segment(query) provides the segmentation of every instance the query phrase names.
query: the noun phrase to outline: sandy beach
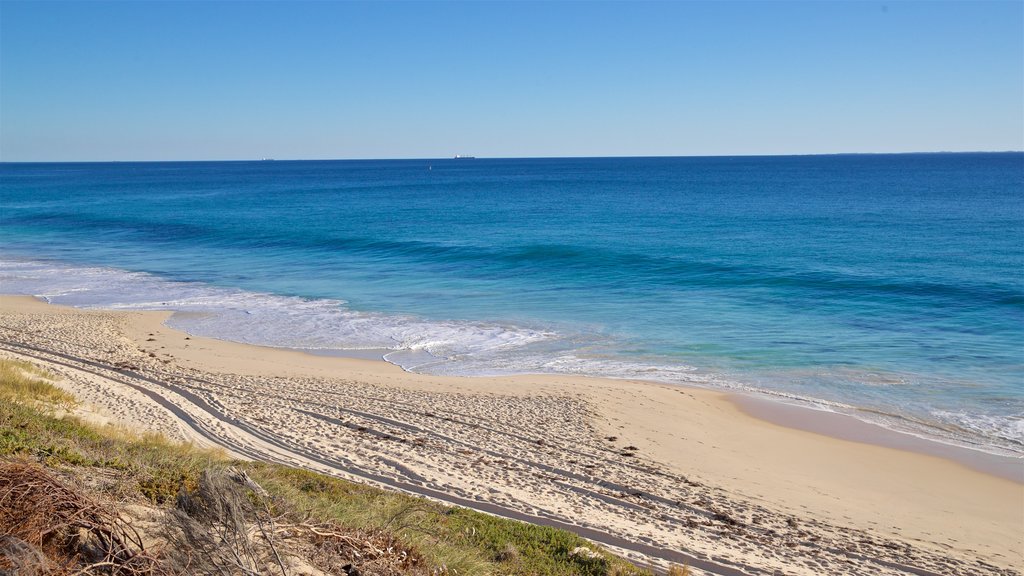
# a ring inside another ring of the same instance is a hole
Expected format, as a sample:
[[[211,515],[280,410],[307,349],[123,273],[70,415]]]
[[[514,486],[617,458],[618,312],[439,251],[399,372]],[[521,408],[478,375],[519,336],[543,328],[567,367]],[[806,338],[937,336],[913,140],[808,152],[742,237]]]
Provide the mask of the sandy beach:
[[[639,562],[688,564],[701,574],[1019,574],[1024,568],[1024,462],[940,446],[838,416],[820,414],[710,390],[632,381],[547,375],[485,378],[442,377],[413,374],[381,361],[331,357],[195,337],[162,325],[170,313],[79,310],[47,304],[27,296],[0,296],[0,355],[33,361],[64,377],[59,384],[82,400],[96,419],[225,449],[238,456],[280,462],[405,491],[506,516],[567,527]]]

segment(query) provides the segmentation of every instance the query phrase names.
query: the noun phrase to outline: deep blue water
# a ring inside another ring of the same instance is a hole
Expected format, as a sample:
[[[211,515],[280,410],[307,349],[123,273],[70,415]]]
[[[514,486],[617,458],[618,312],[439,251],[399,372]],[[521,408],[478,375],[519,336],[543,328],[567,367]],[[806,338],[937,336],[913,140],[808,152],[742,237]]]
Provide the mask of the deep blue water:
[[[54,164],[0,164],[0,291],[40,294],[55,302],[83,306],[176,309],[171,324],[197,334],[277,346],[324,349],[386,349],[388,360],[415,371],[458,374],[545,372],[582,373],[763,390],[938,438],[1024,453],[1024,153],[754,157]]]

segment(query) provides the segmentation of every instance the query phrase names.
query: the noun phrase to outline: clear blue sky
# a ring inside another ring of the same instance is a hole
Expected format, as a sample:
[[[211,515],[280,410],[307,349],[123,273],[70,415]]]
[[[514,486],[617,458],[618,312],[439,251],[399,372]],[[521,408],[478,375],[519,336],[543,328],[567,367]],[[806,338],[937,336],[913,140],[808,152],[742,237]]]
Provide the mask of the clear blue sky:
[[[1024,149],[1024,1],[1004,2],[843,2],[479,3],[15,2],[0,2],[0,161],[448,157],[458,153],[492,157],[541,156],[797,154],[806,153]]]

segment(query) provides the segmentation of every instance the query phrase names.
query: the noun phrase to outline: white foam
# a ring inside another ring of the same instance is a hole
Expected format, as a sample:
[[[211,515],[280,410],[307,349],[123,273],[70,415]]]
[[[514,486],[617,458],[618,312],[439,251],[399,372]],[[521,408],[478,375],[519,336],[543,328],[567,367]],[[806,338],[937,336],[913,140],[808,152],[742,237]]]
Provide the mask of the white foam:
[[[798,404],[838,412],[920,436],[1006,455],[1024,455],[1024,415],[992,415],[931,409],[932,420],[859,408],[851,404],[811,397],[780,386],[747,384],[744,378],[706,372],[684,364],[656,358],[625,359],[614,354],[615,342],[590,332],[558,330],[490,322],[431,320],[416,316],[355,311],[339,299],[308,299],[213,286],[205,283],[172,281],[150,274],[103,267],[81,267],[59,263],[0,259],[0,292],[37,295],[53,303],[86,308],[175,311],[167,325],[193,334],[258,345],[311,350],[389,350],[384,359],[412,372],[474,376],[534,373],[570,374],[655,381],[757,392]],[[843,373],[843,378],[861,383],[868,389],[906,386],[904,377],[867,372],[863,374]]]
[[[931,413],[936,419],[954,424],[969,435],[977,435],[988,438],[995,438],[1024,448],[1024,416],[995,416],[975,413],[963,410],[957,411],[936,410]]]
[[[6,292],[37,295],[53,303],[80,307],[131,310],[175,310],[167,324],[194,334],[265,346],[323,350],[378,349],[424,351],[438,358],[450,359],[466,355],[495,353],[561,338],[556,332],[495,323],[463,321],[433,321],[409,315],[389,315],[347,309],[344,301],[333,299],[307,299],[212,286],[203,283],[171,281],[150,274],[100,267],[75,267],[57,263],[14,261],[0,261],[0,289]]]

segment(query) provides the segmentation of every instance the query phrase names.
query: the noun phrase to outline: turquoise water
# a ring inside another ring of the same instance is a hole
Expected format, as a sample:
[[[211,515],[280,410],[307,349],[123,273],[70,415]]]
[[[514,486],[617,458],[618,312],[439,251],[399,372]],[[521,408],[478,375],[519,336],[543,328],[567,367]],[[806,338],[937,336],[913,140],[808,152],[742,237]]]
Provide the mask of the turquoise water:
[[[0,289],[82,307],[179,310],[169,323],[196,334],[267,345],[318,350],[378,349],[389,361],[418,372],[467,375],[547,372],[590,374],[757,390],[932,437],[993,451],[1024,453],[1024,153],[758,157],[55,164],[0,164]]]

